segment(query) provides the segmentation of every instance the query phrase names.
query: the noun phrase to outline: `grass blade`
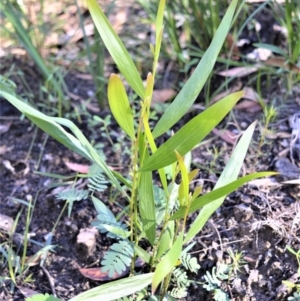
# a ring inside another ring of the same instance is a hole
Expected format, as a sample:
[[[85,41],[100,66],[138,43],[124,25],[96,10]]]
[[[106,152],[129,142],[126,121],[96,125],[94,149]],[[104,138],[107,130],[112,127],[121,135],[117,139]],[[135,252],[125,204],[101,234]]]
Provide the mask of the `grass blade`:
[[[273,172],[257,172],[259,173],[254,173],[240,178],[230,183],[212,191],[202,196],[195,199],[189,208],[188,213],[192,213],[205,206],[205,205],[209,205],[206,207],[214,207],[210,203],[216,201],[220,198],[224,198],[230,193],[234,191],[241,186],[246,183],[254,179],[262,177],[271,176],[279,173]],[[186,212],[186,208],[180,208],[175,214],[171,216],[170,220],[174,220],[176,219],[183,218]],[[212,213],[221,206],[219,205]],[[205,224],[207,220],[203,223]],[[202,210],[200,213],[201,214]]]
[[[218,55],[221,49],[231,25],[235,9],[238,1],[237,0],[233,0],[230,5],[209,47],[193,73],[173,102],[167,109],[164,114],[158,122],[153,132],[153,136],[156,138],[163,134],[185,114],[191,106],[199,94],[211,72],[212,71]]]
[[[110,282],[89,290],[74,297],[68,301],[96,301],[100,300],[107,301],[115,300],[129,295],[139,291],[148,286],[152,281],[153,273],[144,274],[123,279],[115,281]]]
[[[76,126],[74,123],[64,118],[50,117],[42,113],[35,109],[13,96],[1,90],[1,85],[0,87],[0,94],[5,98],[20,111],[29,119],[41,129],[59,142],[64,145],[71,150],[77,153],[91,161],[97,163],[101,167],[103,171],[117,188],[117,189],[123,193],[125,192],[110,169],[91,145],[86,138]],[[61,125],[63,125],[71,129],[75,136],[75,137],[66,131]]]
[[[139,210],[141,217],[142,224],[147,238],[152,245],[154,245],[155,238],[156,234],[156,216],[154,199],[152,179],[152,172],[143,172],[140,179],[139,194],[140,195],[139,202]],[[145,156],[147,159],[148,153],[147,148],[145,151]]]
[[[136,139],[135,138],[134,127],[134,119],[132,111],[129,102],[124,85],[118,75],[112,74],[109,80],[108,85],[108,95],[109,105],[112,113],[119,125],[132,140]]]
[[[145,171],[156,170],[171,164],[177,160],[175,149],[182,157],[188,152],[204,138],[226,115],[233,107],[238,100],[243,96],[243,92],[236,92],[224,98],[204,111],[202,113],[195,117],[184,126],[168,140],[150,157],[145,161],[140,171]]]
[[[154,273],[152,285],[152,294],[154,294],[160,282],[171,272],[175,265],[179,257],[182,250],[183,238],[183,234],[181,233],[176,240],[174,244],[167,254],[164,256],[157,266],[157,267]]]
[[[122,74],[125,78],[133,90],[143,99],[145,90],[143,85],[142,80],[133,61],[122,42],[118,36],[113,29],[111,25],[99,6],[96,0],[87,0],[88,7],[90,11],[92,18],[99,33],[105,45],[119,69]]]

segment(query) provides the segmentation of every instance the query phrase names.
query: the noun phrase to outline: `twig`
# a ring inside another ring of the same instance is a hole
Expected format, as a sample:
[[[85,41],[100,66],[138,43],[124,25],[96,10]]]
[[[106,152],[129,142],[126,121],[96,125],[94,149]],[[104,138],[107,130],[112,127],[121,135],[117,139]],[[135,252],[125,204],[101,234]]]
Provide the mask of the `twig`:
[[[53,278],[44,266],[41,266],[42,270],[43,270],[47,277],[51,288],[52,294],[55,297],[57,297],[55,289],[54,280]]]

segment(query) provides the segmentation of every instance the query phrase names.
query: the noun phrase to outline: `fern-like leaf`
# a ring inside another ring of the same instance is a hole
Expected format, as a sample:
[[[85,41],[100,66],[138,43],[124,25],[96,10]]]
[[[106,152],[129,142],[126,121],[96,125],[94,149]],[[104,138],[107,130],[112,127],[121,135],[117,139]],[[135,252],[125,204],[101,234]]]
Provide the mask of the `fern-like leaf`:
[[[91,223],[93,227],[94,226],[102,233],[107,233],[107,236],[116,239],[123,239],[127,238],[130,234],[131,233],[127,231],[127,226],[117,221],[113,213],[102,201],[97,198],[93,196],[92,195],[92,200],[94,204],[96,210],[98,214],[96,219]]]
[[[113,217],[109,215],[103,214],[99,214],[96,218],[91,224],[93,226],[97,228],[100,232],[101,233],[106,233],[108,237],[116,239],[122,239],[127,238],[130,234],[131,233],[127,231],[127,227],[126,225],[119,222]]]
[[[230,299],[227,293],[225,292],[220,288],[222,283],[219,278],[228,279],[228,274],[225,273],[229,270],[227,265],[225,270],[225,265],[221,266],[216,272],[216,267],[213,267],[212,272],[213,273],[206,272],[206,274],[204,277],[206,281],[207,282],[203,284],[203,288],[204,288],[208,291],[213,291],[214,293],[214,300],[219,301],[230,301]]]
[[[68,217],[70,217],[74,201],[80,201],[84,199],[88,198],[88,191],[86,190],[73,189],[75,188],[67,190],[57,193],[56,198],[59,200],[66,200],[68,203]]]
[[[134,252],[133,248],[130,242],[126,240],[122,240],[122,241],[113,244],[110,248],[105,254],[101,263],[104,266],[101,268],[102,272],[108,272],[108,276],[112,278],[115,273],[120,274],[125,271],[128,266],[130,265]]]
[[[181,262],[185,269],[189,270],[194,273],[197,273],[200,267],[200,266],[196,257],[192,257],[191,255],[187,253],[183,253],[181,256]]]
[[[59,200],[67,200],[68,202],[81,201],[82,199],[86,199],[88,196],[88,191],[86,190],[73,189],[69,189],[69,190],[62,191],[57,194],[56,197]]]
[[[206,282],[207,283],[203,284],[203,289],[204,287],[207,291],[211,291],[216,289],[220,287],[221,286],[221,282],[216,276],[216,267],[213,267],[211,275],[209,271],[207,271],[205,276],[204,277],[204,278]]]
[[[188,278],[186,273],[183,269],[177,268],[173,270],[173,276],[176,282],[177,286],[177,287],[182,288],[186,288],[190,285],[191,281]]]
[[[94,191],[102,192],[103,191],[107,189],[107,185],[108,183],[105,179],[104,175],[102,173],[98,173],[89,178],[89,182],[88,187],[91,192],[94,193]]]
[[[228,280],[230,276],[231,269],[229,265],[225,264],[220,264],[217,269],[216,276],[219,279],[224,280]]]
[[[181,287],[177,288],[173,288],[172,291],[169,291],[168,294],[174,298],[181,299],[181,298],[185,298],[187,295],[187,288],[185,287]]]

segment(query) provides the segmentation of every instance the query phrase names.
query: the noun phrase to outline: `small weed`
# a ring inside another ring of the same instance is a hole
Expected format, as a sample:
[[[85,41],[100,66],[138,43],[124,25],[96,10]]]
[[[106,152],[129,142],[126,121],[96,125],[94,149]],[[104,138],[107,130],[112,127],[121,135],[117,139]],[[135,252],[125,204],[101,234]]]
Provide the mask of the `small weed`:
[[[230,249],[227,250],[227,251],[232,261],[233,262],[229,265],[230,269],[230,275],[232,272],[235,276],[237,273],[237,272],[241,272],[241,267],[247,263],[243,260],[243,253],[241,252],[236,251],[234,252]]]
[[[274,121],[278,114],[278,110],[274,105],[270,105],[270,106],[265,105],[263,108],[263,112],[264,114],[262,124],[263,122],[263,126],[261,126],[261,133],[260,140],[258,144],[258,153],[261,153],[261,149],[264,144],[265,144],[266,140],[266,135],[267,137],[271,133],[269,129],[270,123]]]
[[[0,277],[0,286],[7,280],[11,281],[10,282],[10,290],[12,293],[17,285],[33,282],[32,274],[29,274],[29,269],[30,267],[39,263],[42,266],[47,255],[49,251],[53,250],[54,246],[51,245],[51,239],[44,244],[39,244],[30,238],[29,227],[34,207],[32,203],[32,198],[28,201],[14,199],[14,201],[20,202],[24,205],[27,205],[27,211],[25,229],[24,234],[20,234],[16,233],[16,227],[20,218],[22,211],[19,212],[15,220],[13,227],[8,234],[10,238],[0,246],[0,254],[2,254],[2,266],[8,266],[9,276],[7,277]],[[34,255],[29,257],[27,256],[28,246],[29,242],[38,245],[42,248]],[[22,245],[23,251],[20,250]]]

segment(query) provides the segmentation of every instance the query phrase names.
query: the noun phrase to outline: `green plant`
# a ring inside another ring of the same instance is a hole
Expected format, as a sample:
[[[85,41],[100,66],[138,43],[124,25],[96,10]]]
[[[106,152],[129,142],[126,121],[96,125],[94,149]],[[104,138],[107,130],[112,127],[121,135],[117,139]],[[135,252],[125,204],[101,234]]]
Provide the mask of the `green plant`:
[[[246,263],[243,259],[243,253],[241,252],[235,251],[234,253],[231,249],[227,249],[229,250],[227,251],[229,255],[232,260],[232,264],[231,262],[230,267],[231,273],[236,274],[238,272],[240,272],[241,267]]]
[[[62,116],[63,107],[69,110],[69,103],[64,95],[65,85],[63,79],[60,75],[61,71],[57,70],[47,62],[45,61],[40,52],[40,48],[43,43],[42,29],[41,31],[38,24],[36,28],[31,25],[30,18],[26,14],[23,7],[16,1],[5,1],[0,2],[0,8],[3,13],[9,22],[12,24],[13,30],[9,29],[11,26],[2,26],[5,31],[8,31],[9,37],[15,37],[23,46],[36,65],[39,71],[45,80],[46,90],[50,91],[54,93],[53,98],[56,99],[57,105],[57,115]],[[41,1],[42,10],[43,8],[43,1]]]
[[[284,280],[286,281],[282,281],[285,286],[292,290],[295,289],[296,291],[293,295],[288,298],[289,301],[298,301],[299,298],[300,300],[300,285],[288,280]],[[300,275],[300,250],[297,251],[297,252],[290,247],[291,246],[286,246],[287,250],[294,255],[295,255],[296,258],[298,263],[298,268],[297,273],[299,277]]]
[[[263,126],[261,126],[261,134],[259,143],[258,148],[258,153],[262,152],[261,151],[261,149],[266,140],[266,137],[270,131],[269,128],[270,123],[275,119],[278,114],[278,112],[277,108],[273,105],[267,106],[269,105],[264,105],[263,108],[263,112],[264,114],[262,124],[263,122]]]
[[[18,214],[15,220],[14,224],[12,228],[7,234],[9,236],[8,240],[0,245],[0,253],[3,257],[3,266],[8,266],[9,276],[4,277],[0,276],[0,282],[1,286],[4,281],[9,280],[11,288],[11,292],[14,292],[15,286],[21,283],[28,283],[33,281],[32,274],[28,274],[30,267],[38,260],[42,266],[48,252],[54,248],[50,245],[51,239],[45,243],[45,245],[37,243],[30,238],[29,232],[29,228],[32,216],[33,209],[34,207],[32,198],[28,201],[17,199],[12,199],[15,201],[27,206],[27,211],[26,218],[25,229],[23,234],[16,233],[16,229],[22,210]],[[37,253],[32,256],[28,258],[27,256],[28,244],[29,242],[33,243],[38,244],[41,248]],[[21,245],[23,250],[21,252]],[[37,195],[35,199],[36,201]]]
[[[279,24],[285,29],[287,33],[286,38],[285,49],[280,48],[272,45],[262,45],[266,48],[271,50],[278,55],[284,59],[284,65],[288,66],[288,71],[287,75],[288,79],[288,88],[290,92],[294,82],[300,82],[300,74],[298,68],[298,72],[293,72],[294,70],[293,65],[299,66],[300,60],[300,49],[299,45],[300,33],[300,9],[297,0],[285,0],[285,4],[286,5],[282,6],[277,3],[272,3],[273,13]]]
[[[300,250],[296,251],[294,250],[289,246],[286,247],[288,251],[294,255],[295,255],[296,258],[298,263],[298,268],[297,272],[300,276]]]
[[[212,192],[200,196],[202,190],[199,186],[192,192],[188,186],[198,173],[198,169],[190,170],[189,152],[228,114],[238,100],[243,96],[243,92],[234,93],[222,99],[191,120],[165,142],[157,148],[155,139],[164,134],[188,111],[203,87],[213,67],[231,24],[238,0],[232,1],[214,37],[210,46],[190,78],[152,130],[149,125],[150,107],[163,32],[163,15],[165,0],[160,1],[156,22],[156,43],[150,47],[153,55],[153,71],[147,75],[146,88],[131,58],[95,0],[88,0],[87,2],[93,19],[103,41],[123,76],[133,90],[141,98],[139,120],[135,120],[121,77],[111,74],[108,84],[108,98],[111,111],[119,125],[130,139],[132,146],[132,154],[130,171],[126,177],[115,171],[112,171],[78,128],[69,119],[50,117],[34,109],[0,87],[0,94],[14,105],[35,124],[62,144],[98,165],[110,181],[128,202],[128,208],[124,209],[128,223],[126,228],[122,227],[114,216],[103,203],[92,194],[91,198],[99,215],[99,228],[118,237],[119,242],[113,247],[115,253],[104,262],[104,269],[110,273],[123,271],[125,266],[129,264],[131,277],[111,282],[83,293],[71,299],[72,301],[85,300],[93,300],[100,295],[103,300],[115,300],[141,290],[151,284],[153,297],[162,300],[166,296],[173,273],[182,252],[183,245],[191,241],[202,228],[210,217],[221,205],[227,195],[251,179],[276,174],[269,172],[254,173],[237,179],[255,127],[255,122],[245,131]],[[135,271],[135,262],[137,255],[149,265],[150,273],[140,274]],[[163,193],[159,199],[155,200],[154,170],[158,173]],[[187,231],[186,225],[189,214],[202,209]],[[143,249],[140,245],[141,240],[147,240],[151,248],[150,252]],[[180,173],[181,179],[180,185],[174,182]],[[168,167],[170,181],[164,170]],[[67,132],[63,127],[67,127],[71,132]]]
[[[221,17],[224,13],[228,5],[228,1],[226,0],[215,1],[215,2],[203,0],[186,0],[184,1],[176,0],[174,1],[166,2],[165,25],[167,33],[167,40],[163,42],[163,49],[171,59],[175,59],[181,63],[181,67],[189,68],[197,62],[195,60],[189,63],[191,51],[192,47],[197,51],[201,50],[205,51],[209,46],[214,36],[221,21]],[[157,1],[151,1],[139,0],[139,2],[146,11],[147,12],[152,23],[155,23],[157,7]],[[239,9],[239,12],[245,4],[243,2],[242,5]],[[185,37],[183,42],[181,37]]]
[[[78,0],[74,0],[77,10],[79,17],[80,23],[80,27],[83,33],[83,38],[85,46],[85,50],[88,61],[88,67],[89,71],[92,76],[96,89],[95,95],[101,109],[103,109],[107,104],[105,100],[105,96],[104,89],[106,82],[104,75],[105,47],[97,31],[95,29],[95,37],[93,45],[90,42],[86,34],[83,15],[81,14],[80,9],[78,4]],[[111,8],[114,4],[115,3],[109,4],[108,13],[109,14]]]
[[[212,273],[208,272],[207,271],[205,277],[204,275],[205,283],[203,283],[203,287],[208,291],[213,291],[213,296],[214,300],[219,301],[228,301],[230,300],[228,294],[221,288],[222,280],[228,280],[229,278],[229,266],[225,264],[221,264],[218,268],[214,267],[213,266]]]

